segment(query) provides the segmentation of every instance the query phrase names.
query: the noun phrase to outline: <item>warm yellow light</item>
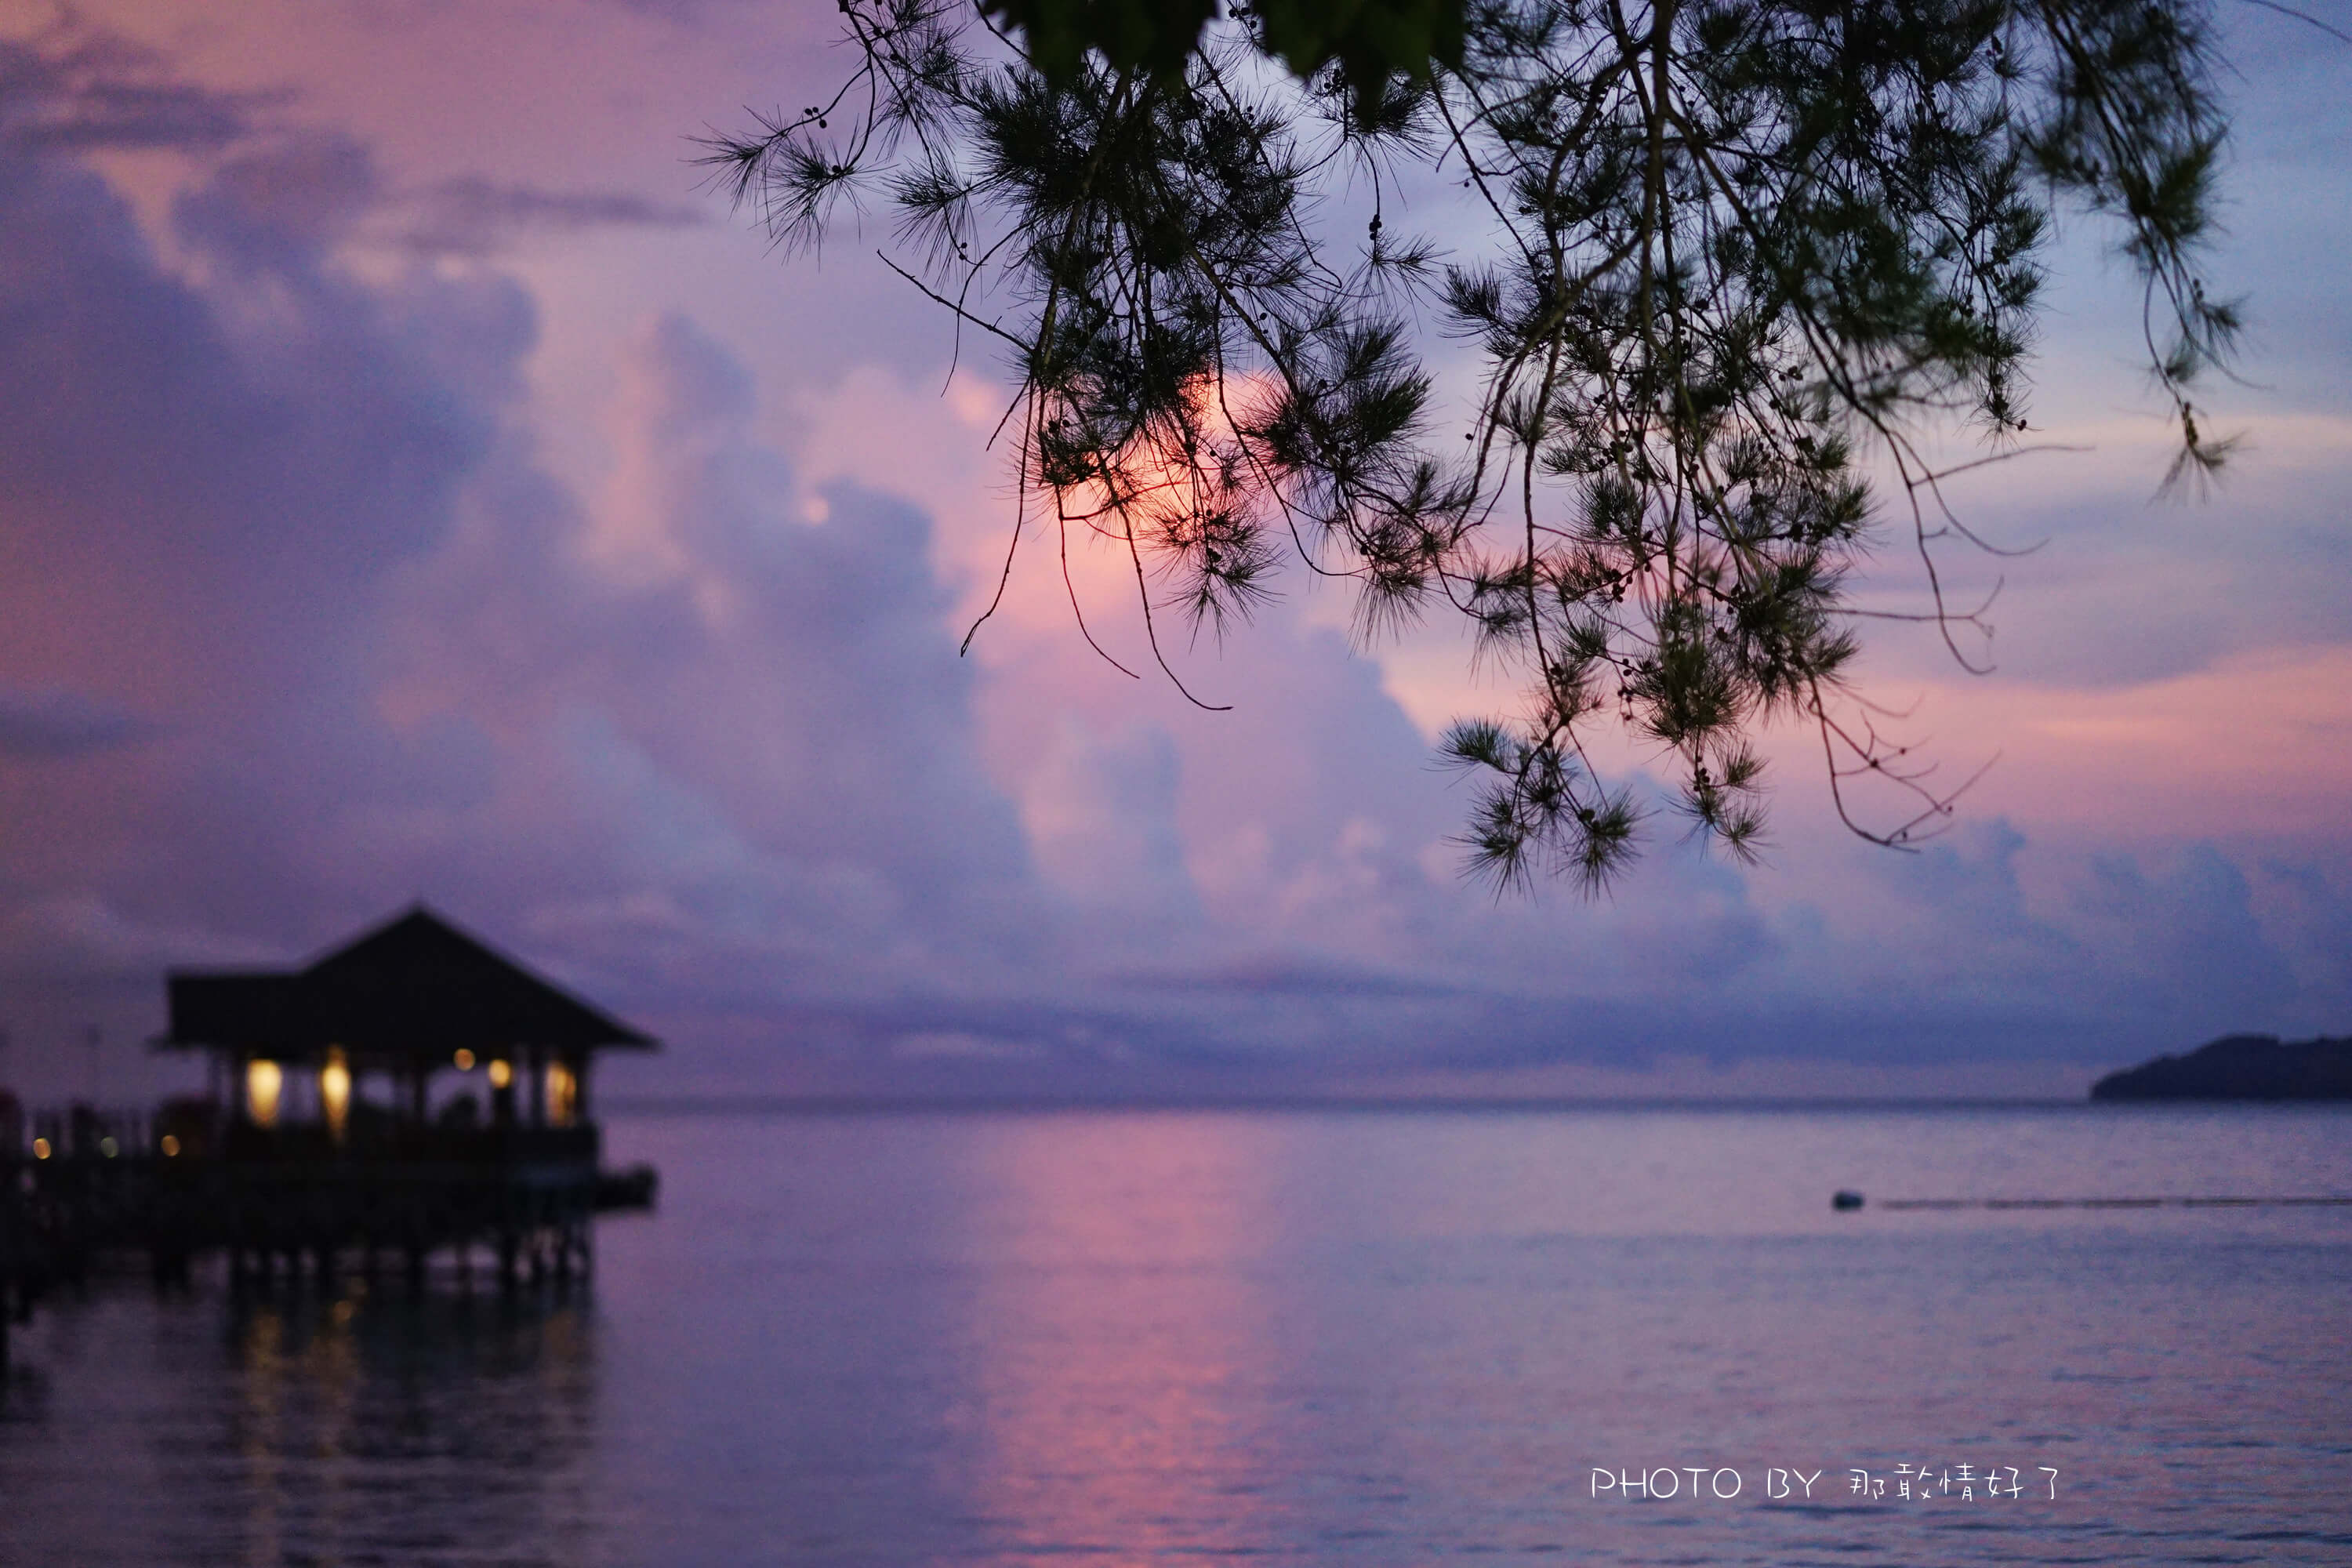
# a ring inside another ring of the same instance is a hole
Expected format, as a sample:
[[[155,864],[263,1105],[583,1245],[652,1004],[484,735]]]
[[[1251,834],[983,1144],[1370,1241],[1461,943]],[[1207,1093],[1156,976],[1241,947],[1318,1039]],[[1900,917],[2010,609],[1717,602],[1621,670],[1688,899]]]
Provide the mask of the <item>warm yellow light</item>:
[[[36,1159],[44,1160],[49,1159],[53,1151],[49,1141],[45,1138],[36,1138],[33,1142],[32,1148]]]
[[[247,1112],[249,1120],[257,1125],[266,1128],[274,1126],[278,1111],[284,1074],[278,1064],[268,1058],[257,1058],[249,1062],[247,1074]]]
[[[488,1068],[488,1081],[494,1089],[505,1089],[512,1083],[513,1072],[511,1065],[508,1060],[501,1058],[492,1060]]]
[[[470,1049],[460,1047],[454,1052],[453,1060],[457,1068],[462,1071],[471,1070],[476,1064],[476,1056]]]
[[[165,1157],[176,1157],[180,1152],[181,1143],[175,1135],[166,1133],[159,1141],[160,1151]]]
[[[568,1065],[559,1060],[550,1060],[545,1068],[546,1104],[548,1119],[552,1125],[564,1126],[572,1124],[577,1115],[577,1079]]]
[[[110,1134],[101,1138],[100,1142],[100,1149],[102,1155],[107,1158],[116,1157],[120,1150],[120,1146],[116,1139]]]
[[[326,1063],[320,1071],[319,1084],[321,1105],[332,1141],[342,1142],[347,1126],[352,1082],[345,1053],[341,1047],[330,1047]]]

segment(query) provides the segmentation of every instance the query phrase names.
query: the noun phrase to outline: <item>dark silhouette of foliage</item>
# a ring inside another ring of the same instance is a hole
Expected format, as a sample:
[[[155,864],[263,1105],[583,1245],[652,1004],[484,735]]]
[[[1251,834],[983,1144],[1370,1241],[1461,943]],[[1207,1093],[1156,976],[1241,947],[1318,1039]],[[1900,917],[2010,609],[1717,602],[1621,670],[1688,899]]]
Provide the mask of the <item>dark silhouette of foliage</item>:
[[[1370,91],[1350,91],[1360,117],[1369,120],[1381,99],[1381,86],[1398,74],[1425,82],[1433,67],[1459,67],[1464,34],[1462,0],[1261,0],[1230,8],[1233,16],[1251,21],[1257,47],[1304,79],[1331,68],[1348,83],[1370,84]],[[1213,0],[982,0],[980,10],[990,20],[1018,31],[1028,61],[1055,83],[1066,83],[1080,74],[1090,53],[1112,68],[1181,80],[1206,27],[1227,10]]]
[[[2143,279],[2151,369],[2180,423],[2179,475],[2218,465],[2189,388],[2229,351],[2238,321],[2194,267],[2223,125],[2210,91],[2204,11],[2187,0],[1503,0],[1255,5],[1229,15],[1091,0],[842,0],[861,64],[833,102],[712,144],[710,157],[784,243],[814,245],[847,202],[894,209],[908,280],[1003,349],[1020,390],[1007,420],[1023,483],[1014,549],[1040,497],[1060,531],[1089,528],[1129,551],[1155,657],[1169,609],[1216,629],[1262,599],[1283,560],[1355,579],[1367,638],[1445,605],[1527,681],[1519,716],[1456,725],[1442,752],[1486,780],[1465,837],[1475,866],[1509,886],[1548,868],[1597,889],[1633,852],[1641,810],[1599,778],[1584,750],[1593,725],[1617,721],[1676,759],[1680,810],[1701,838],[1750,857],[1764,827],[1758,729],[1786,718],[1817,730],[1840,814],[1857,834],[1898,847],[1933,831],[1952,803],[1844,683],[1859,646],[1844,587],[1882,513],[1860,468],[1873,456],[1890,465],[1935,621],[1959,660],[1975,613],[1946,604],[1936,547],[1974,537],[1943,503],[1923,437],[1958,420],[1980,426],[1993,458],[2018,449],[2042,247],[2061,204],[2111,217]],[[1399,181],[1433,172],[1458,184],[1492,225],[1489,254],[1452,259],[1390,226]],[[1442,425],[1411,310],[1418,298],[1483,354],[1485,374],[1466,437]],[[1329,233],[1325,198],[1351,180],[1373,200],[1362,236]]]

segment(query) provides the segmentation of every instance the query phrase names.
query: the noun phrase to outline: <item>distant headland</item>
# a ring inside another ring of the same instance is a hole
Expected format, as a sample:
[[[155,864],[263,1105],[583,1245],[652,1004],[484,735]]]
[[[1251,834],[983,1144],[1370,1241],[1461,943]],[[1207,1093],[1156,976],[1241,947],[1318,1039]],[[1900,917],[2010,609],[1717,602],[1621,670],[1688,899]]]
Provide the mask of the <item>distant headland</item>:
[[[2263,1100],[2267,1101],[2352,1100],[2352,1037],[2286,1042],[2266,1035],[2238,1035],[2221,1037],[2182,1057],[2168,1056],[2101,1078],[2089,1091],[2093,1100]]]

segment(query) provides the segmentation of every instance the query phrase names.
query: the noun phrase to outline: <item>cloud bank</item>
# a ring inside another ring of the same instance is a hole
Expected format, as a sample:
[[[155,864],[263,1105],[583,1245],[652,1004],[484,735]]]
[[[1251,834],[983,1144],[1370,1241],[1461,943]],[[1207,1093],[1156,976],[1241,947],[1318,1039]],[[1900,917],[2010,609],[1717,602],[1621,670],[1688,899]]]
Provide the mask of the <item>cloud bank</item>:
[[[1742,871],[1654,838],[1653,857],[1609,901],[1496,901],[1457,877],[1460,796],[1429,763],[1422,701],[1333,629],[1334,607],[1304,592],[1183,668],[1235,710],[1211,715],[1108,668],[1078,639],[1049,558],[1033,552],[971,658],[957,647],[1000,563],[1008,512],[981,444],[995,405],[968,376],[945,400],[884,370],[806,375],[790,341],[722,331],[688,299],[624,279],[633,323],[599,338],[595,387],[551,387],[550,294],[520,251],[695,229],[693,208],[555,170],[544,185],[389,170],[367,140],[278,112],[284,98],[179,80],[158,57],[88,28],[0,45],[0,1019],[20,1044],[0,1072],[38,1083],[90,1018],[124,1040],[152,1027],[165,963],[289,960],[421,896],[673,1039],[676,1053],[636,1087],[780,1092],[1182,1091],[1377,1084],[1580,1083],[1546,1071],[1806,1059],[1958,1074],[1992,1062],[2112,1062],[2240,1027],[2341,1028],[2352,1009],[2346,835],[2321,817],[2271,835],[2085,820],[2063,764],[1916,857],[1883,856],[1836,837],[1790,767],[1775,863]],[[2198,658],[2130,661],[2043,700],[2047,722],[2164,717],[2132,694],[2227,675],[2260,619],[2225,594],[2234,630]],[[2288,734],[2341,720],[2321,683],[2284,714],[2277,755],[2316,758],[2318,799],[2341,785],[2342,747]],[[1115,652],[1132,641],[1115,563],[1080,558],[1072,580]],[[2336,668],[2347,628],[2318,606],[2293,625],[2294,668]],[[106,161],[129,149],[180,160],[161,188]],[[2227,748],[2190,727],[2134,743]],[[934,332],[914,316],[875,322],[877,337]],[[2254,553],[2258,581],[2291,578],[2294,562]],[[2227,796],[2227,757],[2188,772]]]

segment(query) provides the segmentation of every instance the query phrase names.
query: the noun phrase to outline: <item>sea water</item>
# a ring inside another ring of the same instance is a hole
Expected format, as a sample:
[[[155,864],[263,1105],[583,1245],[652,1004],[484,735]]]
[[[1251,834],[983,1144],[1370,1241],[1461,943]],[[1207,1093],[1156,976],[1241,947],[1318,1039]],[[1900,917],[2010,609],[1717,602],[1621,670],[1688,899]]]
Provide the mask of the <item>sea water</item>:
[[[2065,1108],[1034,1110],[635,1115],[608,1124],[609,1155],[661,1167],[660,1211],[601,1222],[593,1289],[509,1301],[440,1279],[423,1300],[355,1283],[234,1302],[216,1280],[165,1301],[128,1279],[49,1301],[16,1338],[0,1415],[0,1562],[13,1563],[1111,1564],[1195,1562],[1769,1563],[2347,1563],[2352,1546],[2352,1207],[1885,1210],[1883,1199],[2352,1194],[2352,1113],[2315,1110]],[[1873,1200],[1858,1213],[1832,1211],[1841,1187]]]

